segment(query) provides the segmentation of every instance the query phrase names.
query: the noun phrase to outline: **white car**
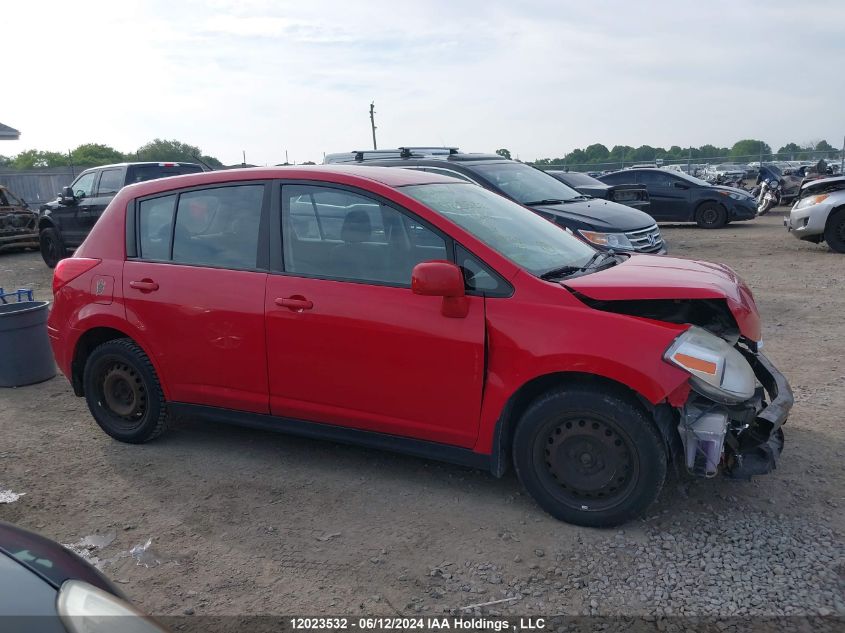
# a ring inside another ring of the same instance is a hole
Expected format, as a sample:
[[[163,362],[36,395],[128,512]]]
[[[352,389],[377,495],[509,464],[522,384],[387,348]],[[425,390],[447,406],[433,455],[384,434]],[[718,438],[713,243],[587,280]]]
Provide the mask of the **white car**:
[[[784,223],[790,233],[799,239],[818,243],[825,241],[832,250],[845,254],[845,175],[811,181],[802,186],[789,215],[784,218]]]

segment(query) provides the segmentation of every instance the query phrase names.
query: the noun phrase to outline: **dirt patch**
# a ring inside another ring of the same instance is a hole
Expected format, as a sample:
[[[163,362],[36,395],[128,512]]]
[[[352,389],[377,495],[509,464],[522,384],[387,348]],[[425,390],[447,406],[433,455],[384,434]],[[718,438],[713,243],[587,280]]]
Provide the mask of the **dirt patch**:
[[[843,593],[845,502],[845,431],[841,420],[845,404],[845,257],[786,235],[779,214],[713,231],[678,225],[662,227],[672,255],[725,262],[739,272],[754,290],[764,321],[765,350],[794,386],[797,404],[786,428],[786,448],[778,471],[750,482],[698,481],[686,487],[670,481],[650,515],[617,532],[567,526],[548,517],[524,494],[512,474],[498,481],[486,473],[397,455],[224,426],[186,422],[156,442],[141,446],[122,445],[104,435],[62,377],[31,387],[0,391],[0,488],[26,494],[0,506],[0,518],[37,530],[63,543],[83,543],[133,600],[154,614],[397,614],[432,613],[500,600],[485,612],[767,614],[844,612]],[[0,254],[0,286],[34,287],[37,299],[50,297],[50,274],[36,253]]]

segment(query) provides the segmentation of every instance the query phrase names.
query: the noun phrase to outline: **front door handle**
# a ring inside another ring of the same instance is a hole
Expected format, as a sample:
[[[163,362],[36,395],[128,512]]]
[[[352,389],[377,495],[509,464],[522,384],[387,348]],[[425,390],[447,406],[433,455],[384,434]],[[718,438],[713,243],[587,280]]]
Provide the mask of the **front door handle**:
[[[274,303],[278,306],[287,308],[291,310],[300,312],[304,310],[311,310],[313,307],[313,302],[300,295],[294,295],[287,298],[276,298]]]
[[[130,281],[129,286],[134,289],[140,290],[143,292],[150,292],[155,291],[159,289],[158,283],[150,279],[145,278],[145,279],[133,281]]]

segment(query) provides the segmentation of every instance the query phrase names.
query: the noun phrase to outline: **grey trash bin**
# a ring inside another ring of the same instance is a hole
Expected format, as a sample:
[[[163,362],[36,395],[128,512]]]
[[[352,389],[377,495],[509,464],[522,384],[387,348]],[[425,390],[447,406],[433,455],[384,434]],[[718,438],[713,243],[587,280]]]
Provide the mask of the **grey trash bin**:
[[[14,387],[32,384],[46,380],[57,374],[47,332],[48,301],[29,301],[18,303],[0,304],[0,387]]]

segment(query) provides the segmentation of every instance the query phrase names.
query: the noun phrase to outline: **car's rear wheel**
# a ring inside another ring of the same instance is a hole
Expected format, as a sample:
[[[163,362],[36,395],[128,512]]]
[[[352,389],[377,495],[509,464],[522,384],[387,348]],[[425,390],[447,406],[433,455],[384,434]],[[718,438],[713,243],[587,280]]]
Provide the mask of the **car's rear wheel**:
[[[827,221],[824,236],[829,247],[833,250],[840,253],[845,253],[845,208],[832,212]]]
[[[67,257],[67,251],[59,234],[54,228],[45,228],[40,231],[39,238],[41,255],[46,265],[51,268],[54,268],[60,260]]]
[[[622,396],[579,387],[552,391],[538,398],[523,415],[514,435],[513,456],[516,471],[522,483],[543,509],[558,519],[584,526],[607,527],[623,523],[641,514],[657,497],[664,483],[667,467],[667,454],[658,431],[653,422],[637,403]]]
[[[724,208],[720,204],[709,202],[703,204],[696,210],[695,219],[696,223],[702,228],[713,229],[720,228],[726,225],[727,221],[727,214]]]
[[[164,395],[152,364],[141,348],[130,339],[115,339],[104,343],[94,349],[86,361],[83,376],[83,384],[87,403],[95,420],[106,433],[118,440],[131,443],[142,443],[153,439],[166,430],[168,419]]]

